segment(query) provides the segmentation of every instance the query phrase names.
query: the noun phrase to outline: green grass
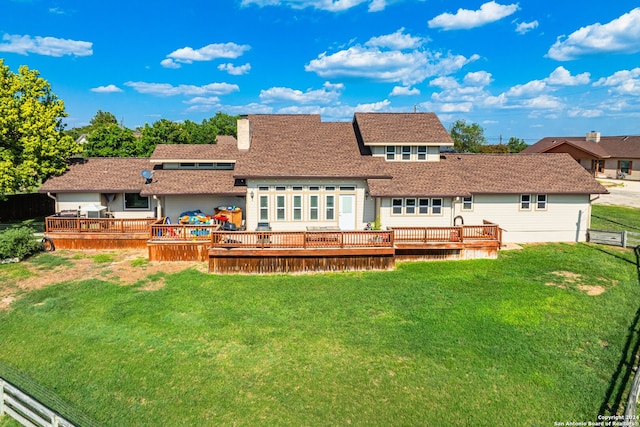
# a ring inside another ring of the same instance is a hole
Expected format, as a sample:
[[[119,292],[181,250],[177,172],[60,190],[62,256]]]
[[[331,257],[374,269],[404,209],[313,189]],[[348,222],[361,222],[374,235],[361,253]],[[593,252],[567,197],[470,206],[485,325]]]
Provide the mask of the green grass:
[[[313,275],[219,276],[188,270],[175,274],[154,274],[149,281],[165,280],[165,286],[149,291],[143,290],[144,284],[124,286],[104,280],[70,281],[27,293],[0,314],[0,361],[13,366],[104,425],[352,425],[547,426],[557,421],[595,421],[602,405],[613,400],[625,383],[618,376],[621,360],[627,360],[626,346],[636,343],[634,317],[638,309],[640,289],[632,251],[584,244],[527,245],[522,251],[501,252],[499,260],[486,260],[400,264],[396,271]],[[602,286],[603,294],[591,296],[580,286]]]
[[[592,209],[591,228],[601,230],[623,231],[624,230],[636,232],[640,232],[640,209],[636,209],[628,207],[603,205],[593,205]]]

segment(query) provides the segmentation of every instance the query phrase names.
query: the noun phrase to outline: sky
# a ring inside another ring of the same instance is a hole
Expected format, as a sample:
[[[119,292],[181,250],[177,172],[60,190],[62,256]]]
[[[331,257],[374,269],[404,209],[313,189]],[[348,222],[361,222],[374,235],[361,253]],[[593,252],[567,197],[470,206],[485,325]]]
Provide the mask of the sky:
[[[162,119],[199,122],[220,112],[233,115],[263,113],[320,114],[323,121],[351,121],[355,112],[435,112],[447,128],[457,120],[481,124],[489,143],[507,142],[510,137],[520,138],[531,144],[546,136],[581,136],[592,130],[611,135],[640,135],[640,0],[582,1],[521,0],[517,2],[498,0],[198,0],[174,1],[0,0],[0,57],[15,73],[22,64],[34,69],[51,84],[53,92],[65,102],[67,128],[85,126],[98,110],[112,112],[126,127],[133,128]]]

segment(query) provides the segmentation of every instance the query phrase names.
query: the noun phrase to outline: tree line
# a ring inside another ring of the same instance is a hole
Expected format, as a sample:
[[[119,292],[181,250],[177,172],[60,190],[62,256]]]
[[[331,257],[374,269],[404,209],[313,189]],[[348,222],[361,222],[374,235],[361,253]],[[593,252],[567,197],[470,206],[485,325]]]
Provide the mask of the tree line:
[[[526,141],[515,137],[510,137],[506,144],[488,144],[484,134],[484,130],[478,123],[468,123],[464,120],[457,120],[449,127],[449,133],[454,142],[454,147],[455,151],[463,153],[481,153],[485,154],[494,153],[518,153],[527,147]]]

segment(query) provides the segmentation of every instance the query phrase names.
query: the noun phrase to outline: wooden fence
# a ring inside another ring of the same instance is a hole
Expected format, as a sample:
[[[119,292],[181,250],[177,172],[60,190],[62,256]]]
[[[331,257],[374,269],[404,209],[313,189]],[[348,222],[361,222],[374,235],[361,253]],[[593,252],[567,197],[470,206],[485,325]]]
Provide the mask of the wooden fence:
[[[211,233],[220,229],[220,224],[207,225],[174,224],[154,224],[151,228],[150,240],[155,241],[211,241]]]
[[[6,200],[0,200],[0,221],[9,221],[30,219],[54,214],[55,210],[55,201],[44,194],[31,193],[33,194],[22,194],[8,195]]]
[[[493,240],[501,241],[501,231],[498,225],[492,224],[484,224],[486,225],[468,226],[438,227],[393,227],[395,242],[412,243],[447,242],[462,242],[466,240]]]
[[[13,385],[1,378],[0,379],[0,415],[8,415],[24,426],[57,427],[75,427],[75,425],[28,395]]]
[[[629,246],[640,246],[640,233],[625,231],[597,230],[589,229],[587,231],[587,242],[617,246],[625,248]]]

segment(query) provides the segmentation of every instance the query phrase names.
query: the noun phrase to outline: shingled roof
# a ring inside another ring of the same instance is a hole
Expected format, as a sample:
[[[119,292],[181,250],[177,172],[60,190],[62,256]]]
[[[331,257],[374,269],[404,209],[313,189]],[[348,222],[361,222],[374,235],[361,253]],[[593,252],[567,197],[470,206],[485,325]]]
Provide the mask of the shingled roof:
[[[370,194],[375,197],[407,197],[428,196],[435,197],[458,196],[469,196],[475,194],[604,194],[608,191],[591,177],[589,173],[570,156],[564,153],[554,154],[505,155],[475,154],[447,154],[440,162],[403,164],[399,162],[389,163],[384,169],[394,177],[390,180],[369,180]]]
[[[236,195],[246,195],[246,187],[234,186],[235,179],[234,178],[235,171],[231,170],[155,170],[153,176],[151,183],[142,186],[141,196],[160,195],[211,195],[215,194]]]
[[[414,144],[421,143],[438,144],[444,146],[453,146],[453,141],[447,131],[434,113],[354,113],[354,126],[359,130],[364,144]]]
[[[321,122],[319,115],[249,115],[252,128],[251,147],[236,166],[235,175],[242,178],[273,177],[285,178],[290,177],[302,178],[306,177],[325,178],[351,178],[384,177],[379,171],[384,159],[362,156],[352,123],[344,122]]]
[[[545,137],[534,144],[526,148],[522,153],[540,153],[553,151],[558,149],[564,144],[575,147],[591,155],[596,158],[604,159],[609,158],[640,158],[640,136],[604,136],[600,138],[599,142],[589,141],[584,137]]]
[[[56,193],[91,192],[109,193],[130,192],[139,192],[146,180],[141,176],[141,171],[150,168],[149,158],[89,158],[72,164],[64,175],[49,178],[39,189],[39,193]]]

